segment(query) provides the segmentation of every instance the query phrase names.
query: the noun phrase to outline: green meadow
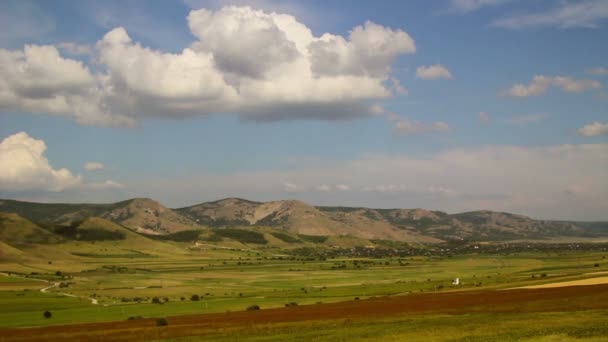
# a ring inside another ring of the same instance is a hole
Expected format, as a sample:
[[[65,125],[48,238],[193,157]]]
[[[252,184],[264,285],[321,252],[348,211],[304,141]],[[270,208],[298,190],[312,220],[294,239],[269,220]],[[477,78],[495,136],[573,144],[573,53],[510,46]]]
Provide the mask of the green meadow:
[[[72,242],[55,245],[33,245],[24,249],[32,259],[0,263],[0,307],[0,327],[21,327],[126,320],[130,317],[160,317],[243,310],[252,305],[259,305],[262,309],[282,307],[289,303],[302,305],[343,301],[381,296],[476,289],[500,289],[593,277],[607,270],[606,251],[580,250],[554,252],[540,251],[524,251],[516,253],[469,253],[446,256],[416,255],[405,257],[354,257],[316,258],[292,255],[287,249],[237,245],[231,246],[208,245],[192,249],[190,244],[174,242],[149,242],[139,246],[113,243],[108,241],[92,243]],[[375,323],[360,329],[383,329]],[[52,312],[52,318],[43,318],[43,311]],[[324,325],[315,334],[334,327]],[[456,277],[460,279],[460,285],[451,284]],[[453,326],[459,326],[458,321],[452,318]],[[45,292],[39,291],[54,284]]]

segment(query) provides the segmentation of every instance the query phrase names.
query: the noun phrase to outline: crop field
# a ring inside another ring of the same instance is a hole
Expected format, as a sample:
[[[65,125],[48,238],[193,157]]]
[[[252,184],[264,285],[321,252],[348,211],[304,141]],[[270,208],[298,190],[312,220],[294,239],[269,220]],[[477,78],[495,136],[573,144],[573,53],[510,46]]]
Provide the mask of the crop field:
[[[577,319],[594,332],[589,337],[607,336],[599,327],[608,310],[608,285],[582,286],[594,290],[585,297],[585,291],[568,292],[568,286],[536,305],[529,304],[532,298],[505,296],[513,291],[544,291],[559,291],[554,289],[511,290],[522,287],[536,287],[544,284],[563,283],[569,285],[603,283],[597,281],[605,278],[607,252],[602,249],[554,251],[523,250],[515,253],[467,253],[451,255],[422,255],[373,257],[345,256],[326,258],[300,256],[278,248],[245,248],[241,246],[209,246],[194,248],[184,243],[162,243],[162,249],[121,246],[107,242],[89,243],[73,242],[52,249],[45,245],[34,245],[28,252],[37,258],[30,263],[2,262],[0,266],[0,325],[2,340],[14,332],[14,340],[29,330],[33,334],[46,326],[58,332],[87,323],[118,325],[129,331],[145,330],[147,339],[192,339],[199,334],[218,340],[241,340],[245,335],[254,340],[284,340],[279,336],[312,336],[316,339],[333,336],[362,340],[375,334],[386,340],[429,336],[440,331],[419,335],[411,335],[440,318],[443,334],[458,329],[465,323],[490,334],[486,322],[500,316],[505,334],[512,333],[507,327],[539,313],[549,327]],[[154,322],[160,317],[169,317],[168,335],[155,336],[159,331]],[[217,325],[190,326],[185,317],[199,317],[205,321],[215,318]],[[243,317],[257,317],[242,331],[240,324],[228,324]],[[548,329],[544,336],[582,333],[577,331]],[[472,294],[460,307],[453,299],[462,294]],[[177,327],[179,321],[191,332],[183,336],[172,332],[185,330]],[[87,328],[87,339],[106,335]],[[257,306],[263,310],[246,312],[251,306]],[[390,325],[393,333],[386,335],[385,325]],[[522,336],[538,334],[528,329]],[[48,319],[42,315],[46,310],[53,315]],[[456,277],[461,281],[457,286],[451,283]],[[512,298],[489,305],[500,298]],[[417,310],[412,303],[428,309]],[[467,337],[461,333],[453,336]]]

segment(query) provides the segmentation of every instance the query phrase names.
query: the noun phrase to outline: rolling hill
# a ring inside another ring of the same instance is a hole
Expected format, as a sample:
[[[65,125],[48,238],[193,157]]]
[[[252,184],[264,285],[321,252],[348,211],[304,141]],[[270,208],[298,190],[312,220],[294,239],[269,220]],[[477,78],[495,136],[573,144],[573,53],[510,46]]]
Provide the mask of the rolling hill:
[[[370,208],[314,206],[294,200],[259,202],[236,198],[229,198],[176,209],[170,209],[151,199],[136,198],[120,202],[107,204],[56,204],[34,203],[11,200],[0,200],[0,212],[15,214],[34,225],[45,227],[78,225],[90,218],[95,217],[139,233],[163,236],[176,236],[182,239],[196,240],[201,236],[212,240],[230,233],[219,230],[228,228],[255,229],[267,228],[295,236],[299,234],[309,236],[349,236],[365,240],[390,240],[414,243],[433,243],[456,240],[497,241],[525,239],[542,239],[556,237],[585,237],[608,236],[608,222],[576,222],[535,220],[525,216],[508,213],[489,211],[477,211],[454,214],[423,209],[374,209]],[[18,217],[3,215],[8,218],[18,219]],[[190,233],[199,230],[204,234]],[[272,241],[277,239],[266,234]]]

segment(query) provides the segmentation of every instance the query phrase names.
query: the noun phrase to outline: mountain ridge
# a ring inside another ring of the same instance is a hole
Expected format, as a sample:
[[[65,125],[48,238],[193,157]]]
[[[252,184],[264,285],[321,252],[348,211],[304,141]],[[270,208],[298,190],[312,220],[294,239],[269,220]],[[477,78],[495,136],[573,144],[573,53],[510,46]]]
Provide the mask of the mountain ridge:
[[[66,224],[91,217],[99,217],[124,226],[136,232],[155,235],[165,235],[183,231],[209,228],[266,227],[284,230],[296,234],[331,236],[349,235],[366,239],[377,239],[424,243],[433,243],[452,240],[479,240],[498,241],[524,239],[541,239],[560,236],[608,236],[608,222],[592,222],[545,220],[538,220],[522,215],[498,211],[480,210],[451,214],[438,210],[395,208],[389,209],[337,206],[314,206],[298,200],[283,200],[262,202],[233,197],[171,209],[150,198],[137,198],[111,203],[42,203],[0,199],[0,212],[16,213],[33,222],[44,224]]]

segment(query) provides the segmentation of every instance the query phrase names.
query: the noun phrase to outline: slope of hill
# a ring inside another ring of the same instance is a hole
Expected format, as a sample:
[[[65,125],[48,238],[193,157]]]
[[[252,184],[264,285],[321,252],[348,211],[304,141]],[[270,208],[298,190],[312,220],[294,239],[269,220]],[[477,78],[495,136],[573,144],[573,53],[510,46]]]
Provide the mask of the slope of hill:
[[[76,221],[81,221],[90,217],[101,217],[130,228],[134,230],[151,234],[164,234],[179,231],[201,228],[199,225],[167,208],[158,202],[150,199],[138,198],[109,204],[67,204],[23,202],[12,200],[0,200],[0,212],[16,213],[34,222],[45,225],[52,224],[69,224]]]
[[[296,234],[331,236],[342,235],[350,235],[366,239],[380,239],[430,243],[440,241],[432,237],[424,236],[413,230],[400,229],[384,222],[373,219],[364,215],[348,215],[341,213],[326,212],[300,201],[291,200],[262,203],[233,198],[177,209],[178,212],[197,222],[203,222],[208,225],[218,227],[227,227],[255,225],[281,228]]]
[[[11,213],[4,213],[0,212],[0,241],[1,241],[10,245],[18,246],[27,243],[55,243],[62,240],[59,236],[39,227],[30,221],[17,214]]]
[[[327,236],[351,236],[366,240],[379,239],[409,242],[430,243],[453,240],[502,241],[520,239],[540,239],[563,236],[578,237],[608,236],[608,222],[575,222],[535,220],[525,216],[491,211],[477,211],[455,214],[419,209],[379,209],[348,207],[316,207],[294,200],[259,202],[236,198],[230,198],[177,209],[170,209],[151,199],[137,198],[110,204],[52,204],[32,203],[9,200],[0,200],[0,212],[15,213],[39,225],[70,225],[91,217],[99,217],[141,233],[156,235],[163,235],[184,232],[181,238],[200,236],[187,231],[223,228],[269,227],[282,230],[292,234]]]

